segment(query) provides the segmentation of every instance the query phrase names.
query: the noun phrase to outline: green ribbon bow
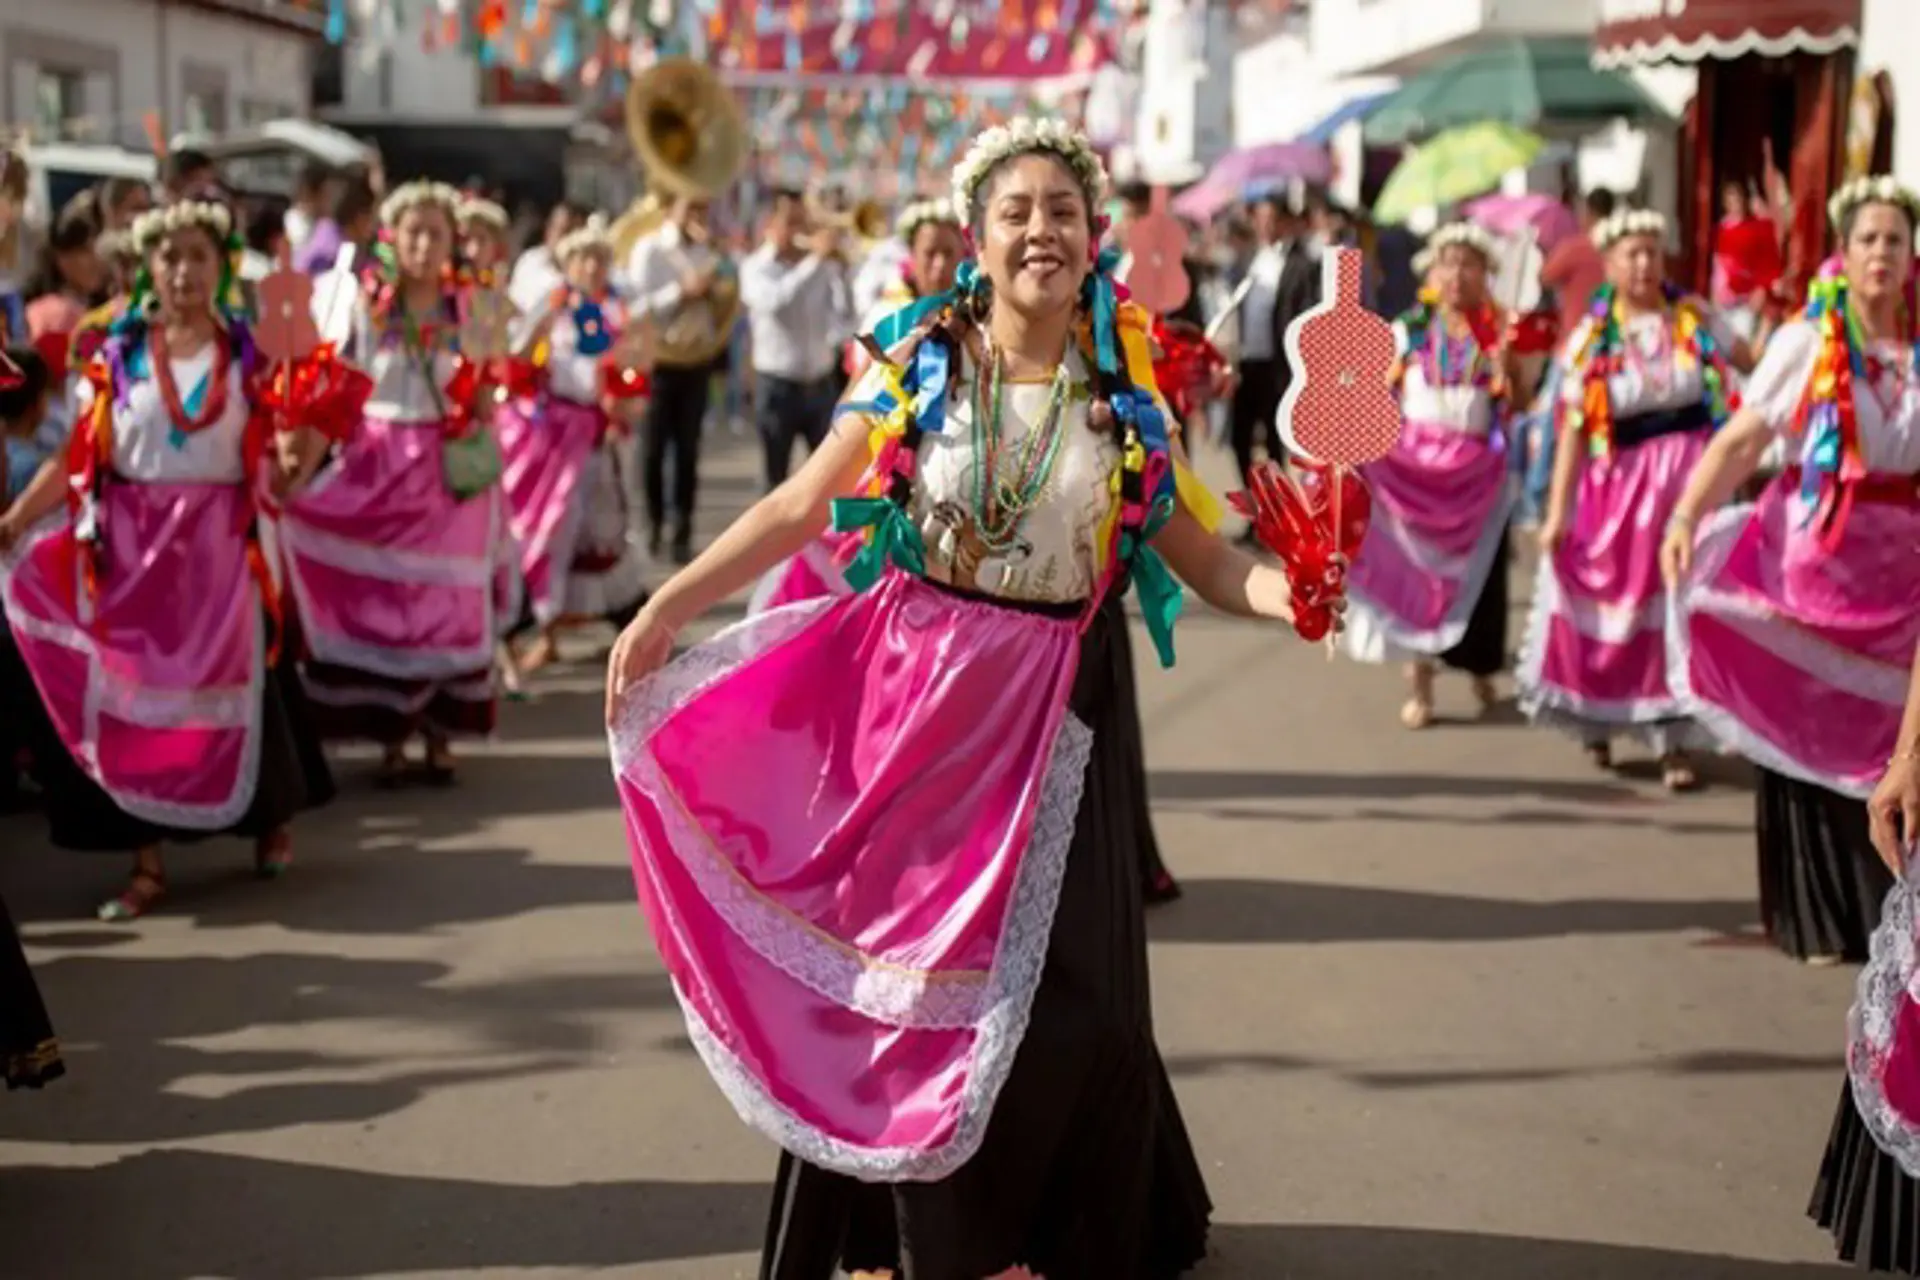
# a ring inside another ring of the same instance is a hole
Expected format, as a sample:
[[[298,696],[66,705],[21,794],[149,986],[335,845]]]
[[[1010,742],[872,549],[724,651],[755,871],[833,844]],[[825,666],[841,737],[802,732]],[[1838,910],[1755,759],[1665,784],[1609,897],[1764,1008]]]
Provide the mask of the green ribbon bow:
[[[1175,623],[1183,608],[1183,591],[1163,559],[1150,547],[1136,543],[1134,534],[1122,533],[1121,553],[1129,567],[1133,586],[1137,594],[1147,629],[1163,668],[1171,668],[1176,664],[1173,640]]]
[[[843,578],[854,592],[864,591],[879,579],[889,562],[908,572],[923,577],[926,571],[924,542],[919,530],[896,503],[885,497],[836,498],[831,505],[833,529],[840,534],[869,529],[870,535],[858,556],[843,570]]]

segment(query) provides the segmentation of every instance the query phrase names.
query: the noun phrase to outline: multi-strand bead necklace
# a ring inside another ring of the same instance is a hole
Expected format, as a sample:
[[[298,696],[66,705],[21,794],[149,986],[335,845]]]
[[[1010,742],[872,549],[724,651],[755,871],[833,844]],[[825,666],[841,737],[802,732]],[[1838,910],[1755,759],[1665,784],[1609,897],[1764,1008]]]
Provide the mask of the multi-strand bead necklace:
[[[1004,405],[1003,361],[997,349],[988,346],[984,368],[977,373],[972,384],[971,462],[972,502],[976,532],[989,552],[1003,552],[1016,544],[1020,525],[1044,496],[1065,439],[1064,421],[1070,383],[1067,366],[1063,363],[1053,375],[1043,415],[1016,448],[1011,469],[1002,468]]]

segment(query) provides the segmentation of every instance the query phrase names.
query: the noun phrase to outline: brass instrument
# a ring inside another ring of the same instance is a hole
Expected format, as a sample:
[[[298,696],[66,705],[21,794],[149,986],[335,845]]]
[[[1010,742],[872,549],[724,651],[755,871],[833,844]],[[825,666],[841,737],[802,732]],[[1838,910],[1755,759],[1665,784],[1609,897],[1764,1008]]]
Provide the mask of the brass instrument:
[[[826,209],[816,204],[808,212],[816,229],[838,232],[853,243],[842,248],[839,257],[863,257],[892,233],[884,209],[876,200],[862,200],[850,210],[841,211]]]
[[[745,126],[734,98],[709,68],[688,58],[661,60],[630,84],[626,105],[626,121],[631,142],[652,190],[622,214],[610,231],[623,261],[640,239],[662,225],[672,198],[712,199],[735,181],[747,158]],[[652,346],[655,361],[662,366],[688,368],[711,364],[729,344],[740,309],[739,284],[729,269],[720,271],[704,297],[683,302],[672,315],[655,323]]]

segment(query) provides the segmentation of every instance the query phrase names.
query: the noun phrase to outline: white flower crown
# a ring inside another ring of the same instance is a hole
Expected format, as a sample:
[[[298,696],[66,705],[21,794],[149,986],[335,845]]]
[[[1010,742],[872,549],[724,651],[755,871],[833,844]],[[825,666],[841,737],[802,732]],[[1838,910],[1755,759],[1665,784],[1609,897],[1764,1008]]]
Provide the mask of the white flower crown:
[[[992,127],[977,137],[952,173],[952,207],[954,217],[964,226],[970,224],[973,202],[980,186],[998,165],[1017,156],[1042,152],[1053,154],[1066,163],[1080,183],[1091,211],[1097,214],[1106,196],[1107,176],[1101,160],[1087,137],[1057,118],[1018,117],[1005,125]]]
[[[1835,192],[1828,202],[1828,212],[1831,223],[1836,230],[1861,206],[1875,203],[1892,205],[1903,210],[1912,225],[1920,225],[1920,196],[1888,174],[1858,178],[1846,183]]]
[[[1637,236],[1652,236],[1665,243],[1668,231],[1668,223],[1665,217],[1657,211],[1644,209],[1622,209],[1597,224],[1591,232],[1591,241],[1598,250],[1605,251],[1622,239]]]
[[[1454,246],[1466,247],[1476,252],[1491,266],[1498,252],[1498,243],[1490,231],[1475,223],[1463,220],[1449,223],[1440,227],[1429,237],[1423,250],[1429,263],[1436,261],[1440,252],[1446,248]]]
[[[405,213],[417,207],[434,206],[443,209],[449,219],[457,223],[463,200],[460,192],[448,184],[426,180],[417,180],[402,184],[391,191],[380,206],[379,215],[381,223],[391,229]]]
[[[459,224],[463,226],[473,223],[482,223],[494,230],[503,233],[509,229],[510,221],[507,211],[497,203],[480,197],[466,197],[459,203],[457,216]]]
[[[594,214],[580,227],[561,238],[555,245],[554,254],[555,261],[563,264],[575,255],[596,252],[612,257],[614,246],[607,221],[602,214]]]
[[[930,224],[955,223],[953,207],[950,201],[934,199],[915,202],[908,205],[901,211],[894,225],[894,235],[909,245],[922,227]]]
[[[129,235],[132,246],[142,256],[149,254],[168,236],[188,228],[204,229],[216,243],[224,248],[233,228],[232,215],[224,205],[208,201],[183,200],[140,214],[132,224]]]

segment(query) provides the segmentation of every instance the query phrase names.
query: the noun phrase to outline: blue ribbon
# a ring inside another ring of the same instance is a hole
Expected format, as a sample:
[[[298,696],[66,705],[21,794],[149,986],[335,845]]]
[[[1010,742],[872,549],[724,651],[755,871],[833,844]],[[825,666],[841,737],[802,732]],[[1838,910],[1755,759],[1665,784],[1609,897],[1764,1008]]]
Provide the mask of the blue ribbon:
[[[951,374],[951,351],[945,342],[930,341],[920,343],[915,352],[915,360],[907,385],[915,400],[915,424],[923,434],[936,435],[943,433],[946,420],[946,406]]]
[[[1112,277],[1120,261],[1119,249],[1110,245],[1099,252],[1094,271],[1089,278],[1095,352],[1099,369],[1106,374],[1116,374],[1119,370],[1117,331],[1117,311],[1118,301]]]
[[[959,265],[954,289],[920,298],[891,313],[876,324],[872,332],[876,341],[883,349],[890,350],[906,338],[927,318],[944,308],[972,295],[980,286],[981,279],[977,264],[970,259]]]
[[[844,581],[856,592],[864,591],[879,579],[889,563],[916,575],[925,576],[925,544],[920,532],[900,506],[887,497],[835,498],[831,505],[833,529],[842,533],[869,530],[869,536],[860,553],[843,571]]]

